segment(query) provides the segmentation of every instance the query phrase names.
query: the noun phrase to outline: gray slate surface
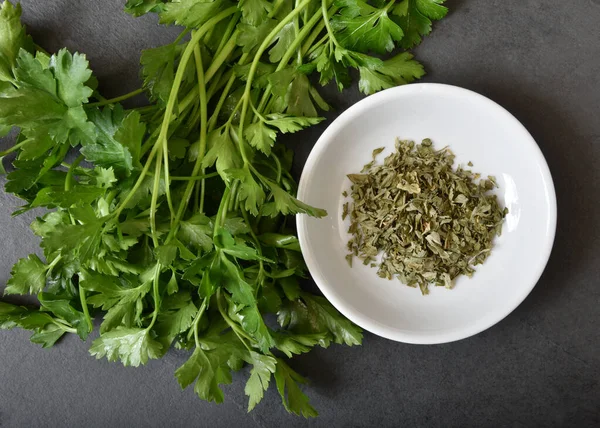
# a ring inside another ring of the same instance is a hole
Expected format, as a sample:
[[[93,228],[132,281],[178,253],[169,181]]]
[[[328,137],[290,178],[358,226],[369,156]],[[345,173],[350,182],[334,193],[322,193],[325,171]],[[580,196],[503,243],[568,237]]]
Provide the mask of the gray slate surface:
[[[163,359],[136,370],[94,359],[87,354],[88,344],[72,336],[51,350],[44,350],[28,342],[28,334],[21,331],[0,331],[0,427],[126,426],[276,427],[289,426],[364,427],[368,426],[481,427],[516,426],[600,426],[600,293],[600,119],[600,0],[447,0],[453,12],[415,52],[430,72],[423,81],[454,84],[478,91],[503,105],[525,124],[539,144],[553,172],[559,204],[558,227],[554,250],[546,271],[534,291],[516,311],[492,329],[464,341],[436,346],[417,346],[394,343],[366,333],[363,348],[334,347],[294,359],[293,367],[313,381],[306,389],[322,416],[308,423],[285,413],[272,387],[254,413],[246,414],[242,373],[226,389],[226,404],[215,406],[199,401],[191,390],[181,392],[172,372],[185,361],[185,353],[171,352]],[[178,30],[158,26],[153,16],[135,20],[121,12],[123,0],[23,0],[24,19],[37,42],[52,52],[63,46],[87,53],[106,96],[117,96],[139,86],[137,61],[141,49],[170,42]],[[5,284],[13,263],[38,247],[27,227],[33,216],[9,217],[19,201],[0,192],[0,284]],[[290,140],[297,152],[296,175],[324,125],[307,131]],[[340,95],[330,89],[327,94],[339,113],[361,98],[353,90]],[[11,143],[5,140],[0,143],[0,151]]]

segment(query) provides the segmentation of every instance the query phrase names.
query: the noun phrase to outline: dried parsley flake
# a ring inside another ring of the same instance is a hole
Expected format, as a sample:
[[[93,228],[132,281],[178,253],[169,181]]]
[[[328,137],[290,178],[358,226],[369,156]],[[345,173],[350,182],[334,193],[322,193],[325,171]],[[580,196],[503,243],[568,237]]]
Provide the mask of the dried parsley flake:
[[[452,288],[455,278],[460,275],[473,276],[474,266],[483,263],[490,254],[494,236],[500,236],[503,220],[508,210],[500,207],[496,195],[489,191],[497,186],[494,178],[480,179],[480,175],[461,168],[453,169],[455,155],[447,147],[440,150],[434,150],[431,140],[427,139],[417,145],[412,141],[396,141],[396,151],[385,158],[383,165],[376,165],[376,158],[384,149],[376,149],[373,153],[373,160],[364,166],[361,174],[348,174],[352,183],[350,195],[352,202],[344,208],[344,217],[349,213],[351,224],[348,231],[352,236],[348,243],[349,254],[347,258],[350,264],[354,255],[366,264],[377,267],[379,276],[390,279],[396,277],[405,284],[414,287],[419,286],[423,294],[428,294],[428,284]],[[377,263],[376,256],[382,255],[381,262]]]

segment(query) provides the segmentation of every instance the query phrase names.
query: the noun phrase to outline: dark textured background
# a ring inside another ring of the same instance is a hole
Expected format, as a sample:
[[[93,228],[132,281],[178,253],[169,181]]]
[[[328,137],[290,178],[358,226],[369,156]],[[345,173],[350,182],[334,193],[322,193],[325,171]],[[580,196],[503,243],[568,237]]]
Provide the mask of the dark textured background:
[[[389,426],[489,427],[510,426],[600,426],[600,225],[600,0],[447,0],[452,12],[415,52],[430,72],[423,81],[449,83],[478,91],[503,105],[525,124],[539,144],[553,173],[558,199],[558,228],[554,250],[546,271],[531,295],[515,312],[489,331],[459,342],[435,346],[418,346],[395,343],[366,333],[363,347],[320,349],[294,360],[292,366],[312,381],[306,389],[321,416],[307,425],[336,427]],[[234,375],[234,383],[226,388],[226,402],[219,406],[202,402],[189,390],[181,392],[172,372],[187,359],[184,353],[172,351],[163,359],[134,370],[88,356],[89,344],[71,336],[49,351],[29,343],[26,331],[0,331],[0,427],[127,426],[277,427],[306,425],[306,421],[286,414],[273,387],[255,411],[248,415],[243,390],[245,373]],[[178,34],[175,28],[158,27],[154,16],[134,19],[121,12],[123,0],[23,0],[24,19],[38,44],[53,52],[63,46],[86,53],[106,96],[115,96],[139,87],[137,59],[142,48],[164,44]],[[13,263],[38,247],[28,228],[32,215],[12,219],[9,214],[20,202],[0,191],[0,284],[5,284]],[[297,155],[295,173],[299,174],[303,161],[326,124],[297,135],[293,142]],[[339,113],[361,97],[352,90],[340,95],[330,88],[326,94]],[[10,141],[0,141],[0,150],[9,146]]]

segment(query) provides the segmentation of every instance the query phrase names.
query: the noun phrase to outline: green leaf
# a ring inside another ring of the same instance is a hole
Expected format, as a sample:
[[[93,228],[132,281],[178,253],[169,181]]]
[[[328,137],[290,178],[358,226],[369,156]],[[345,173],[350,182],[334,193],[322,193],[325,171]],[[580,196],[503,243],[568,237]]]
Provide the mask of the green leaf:
[[[300,201],[291,195],[274,182],[268,181],[267,183],[273,195],[275,202],[265,204],[262,211],[263,215],[274,217],[280,213],[286,215],[293,215],[303,213],[318,218],[326,216],[328,214],[325,210],[313,207]]]
[[[273,63],[278,63],[291,45],[294,40],[296,36],[296,33],[293,22],[289,22],[288,24],[284,25],[280,31],[276,35],[272,41],[277,43],[269,50],[269,60]]]
[[[102,221],[93,223],[72,225],[68,224],[59,224],[43,238],[41,245],[44,249],[46,255],[55,254],[59,253],[63,255],[79,256],[80,258],[91,257],[101,249],[97,246],[102,228]],[[85,261],[86,259],[80,260]]]
[[[49,60],[47,64],[42,63],[38,55],[34,55],[28,52],[21,52],[18,57],[17,66],[14,71],[15,75],[19,82],[41,89],[57,98],[59,97],[57,90],[57,82],[49,66]]]
[[[336,34],[336,38],[345,48],[362,52],[373,51],[382,54],[393,50],[396,42],[400,41],[404,35],[402,29],[388,15],[389,5],[382,8],[375,7],[361,0],[336,0],[335,5],[340,8],[340,12],[331,18],[331,24]]]
[[[244,209],[255,216],[257,216],[259,212],[259,208],[264,202],[266,195],[259,183],[254,178],[248,166],[244,165],[241,169],[230,169],[225,171],[228,180],[239,180],[240,183],[237,196],[239,201],[244,203]]]
[[[199,212],[187,220],[181,222],[179,231],[177,235],[182,242],[207,252],[211,250],[213,246],[212,238],[213,226],[212,222],[209,218]]]
[[[294,133],[303,129],[304,128],[318,124],[325,119],[321,117],[301,117],[281,114],[279,113],[275,113],[267,115],[267,124],[277,128],[283,133]]]
[[[245,279],[243,273],[240,268],[225,256],[221,255],[216,259],[217,263],[211,271],[211,275],[216,271],[220,272],[220,280],[216,283],[222,283],[223,287],[232,295],[234,302],[244,305],[255,305],[256,301],[253,288]]]
[[[346,66],[339,62],[334,58],[333,53],[329,44],[318,47],[311,55],[310,58],[320,75],[319,81],[323,86],[328,84],[334,77],[339,91],[342,91],[343,89],[351,84],[351,79]]]
[[[141,168],[140,159],[140,154],[142,142],[145,135],[146,125],[141,120],[140,114],[136,111],[132,111],[125,116],[114,135],[114,139],[130,151],[133,166]]]
[[[271,149],[275,143],[276,133],[273,129],[269,128],[263,121],[259,121],[249,125],[245,128],[244,135],[250,145],[258,150],[262,151],[265,155],[269,156],[271,152]]]
[[[292,358],[293,355],[297,355],[309,352],[314,347],[318,345],[325,347],[328,345],[327,337],[326,333],[298,334],[289,334],[279,333],[274,336],[275,340],[275,346],[289,358]]]
[[[90,349],[90,354],[98,359],[105,357],[110,361],[115,361],[120,360],[124,366],[130,366],[137,367],[141,364],[146,364],[149,359],[158,359],[161,355],[162,345],[151,337],[149,330],[136,328],[120,328],[101,334],[98,339],[94,340]]]
[[[172,271],[172,274],[170,279],[167,285],[167,291],[169,295],[176,293],[179,289],[177,280],[177,276],[175,272],[176,271]]]
[[[43,310],[51,312],[57,317],[64,320],[69,323],[72,327],[76,328],[78,334],[82,340],[85,340],[91,332],[86,318],[84,314],[73,307],[68,299],[48,293],[41,293],[37,296],[40,302]]]
[[[92,71],[88,68],[89,64],[84,54],[77,53],[72,54],[65,49],[61,49],[56,55],[52,55],[50,62],[50,67],[53,71],[57,84],[57,93],[61,100],[69,107],[77,107],[87,102],[94,90],[85,85],[92,75]]]
[[[263,0],[239,0],[238,7],[242,10],[243,20],[244,22],[253,26],[255,26],[259,24],[267,19],[268,12],[272,10],[273,5],[269,1]]]
[[[310,295],[307,293],[302,293],[302,301],[298,300],[289,302],[283,307],[278,314],[278,320],[281,326],[296,334],[319,333],[329,333],[335,343],[351,346],[360,344],[362,340],[362,333],[361,329],[353,324],[339,313],[324,297]],[[321,346],[327,346],[325,343]]]
[[[264,355],[251,351],[249,354],[249,363],[253,365],[244,392],[249,397],[248,412],[249,412],[262,400],[264,393],[268,388],[270,382],[271,374],[276,372],[276,359],[270,356]]]
[[[397,17],[397,21],[404,32],[404,37],[401,42],[401,46],[405,49],[410,49],[419,44],[424,36],[428,35],[431,31],[432,27],[432,20],[440,20],[447,14],[448,10],[443,4],[446,0],[402,0],[393,8],[392,13]]]
[[[272,19],[268,19],[257,25],[242,23],[238,24],[237,29],[239,32],[237,39],[238,46],[241,46],[244,53],[250,53],[262,42],[275,27],[277,25],[277,21]]]
[[[230,232],[233,236],[246,234],[250,233],[251,229],[249,227],[242,218],[238,217],[227,217],[224,222],[223,227]]]
[[[416,61],[410,53],[403,52],[388,60],[384,61],[382,67],[373,68],[359,67],[360,74],[359,89],[366,94],[371,94],[380,90],[408,83],[420,78],[425,74],[424,68],[420,63]]]
[[[6,171],[3,164],[4,156],[0,156],[0,175],[5,175],[6,173]]]
[[[284,111],[295,116],[317,117],[315,102],[321,110],[328,110],[329,106],[325,102],[311,85],[306,75],[290,68],[286,68],[272,74],[268,78],[269,82],[272,86],[272,93],[284,100]]]
[[[98,131],[98,141],[92,144],[86,144],[81,150],[87,161],[106,168],[113,167],[116,172],[128,175],[133,168],[133,158],[129,148],[118,140],[117,136],[122,138],[127,137],[130,132],[127,128],[132,126],[135,127],[140,124],[123,123],[124,119],[124,113],[122,107],[119,105],[113,108],[109,107],[105,107],[102,111],[96,108],[89,111],[88,114],[89,119],[95,124]],[[141,142],[141,137],[137,135],[138,141],[133,141],[126,144],[131,144],[137,152],[139,157],[139,145]]]
[[[48,207],[57,206],[63,208],[68,208],[74,205],[82,203],[85,204],[90,204],[97,199],[105,194],[105,189],[90,185],[77,185],[68,191],[50,187],[43,188],[37,195],[33,202],[31,203],[31,207],[35,207],[44,206]]]
[[[18,83],[18,87],[8,84],[0,86],[0,125],[19,126],[28,138],[49,135],[57,144],[69,141],[73,145],[92,142],[96,138],[93,124],[87,121],[87,116],[81,105],[92,92],[85,84],[90,73],[85,56],[78,54],[72,55],[63,48],[58,54],[52,56],[48,65],[41,64],[39,56],[35,58],[25,50],[21,50],[17,59],[16,75],[24,81]]]
[[[299,388],[298,383],[306,383],[305,379],[293,370],[281,359],[277,359],[275,375],[276,384],[284,406],[288,412],[303,416],[306,418],[315,417],[319,414],[309,403],[309,399]]]
[[[22,148],[19,154],[19,159],[26,160],[31,160],[46,156],[48,151],[56,145],[56,144],[48,134],[44,134],[42,135],[38,135],[33,138],[26,139],[27,142]]]
[[[17,57],[20,49],[24,49],[28,51],[33,51],[33,44],[30,38],[26,33],[25,28],[20,21],[22,11],[20,3],[15,6],[9,1],[4,1],[0,6],[0,80],[7,81],[11,81],[13,77],[12,72]]]
[[[47,268],[37,255],[31,254],[26,258],[20,259],[13,267],[10,278],[4,291],[4,294],[36,294],[42,291],[46,285],[46,276]]]
[[[52,347],[65,333],[65,330],[64,330],[55,324],[48,324],[47,326],[33,334],[30,339],[32,343],[40,344],[44,348]]]
[[[274,64],[259,62],[257,64],[252,82],[252,88],[266,88],[269,83],[268,79],[269,75],[275,71],[276,67]],[[235,75],[241,80],[245,82],[247,81],[252,64],[248,64],[242,65],[236,64],[233,68]]]
[[[208,137],[208,145],[209,149],[206,154],[202,162],[203,168],[207,168],[216,164],[216,168],[220,175],[224,176],[226,170],[240,167],[242,163],[241,156],[237,148],[234,144],[229,134],[229,128],[226,126],[222,128],[211,132]]]
[[[156,257],[159,262],[163,267],[170,266],[176,258],[178,253],[178,247],[173,244],[168,244],[157,247],[155,251]]]
[[[159,15],[161,24],[175,24],[195,28],[199,27],[230,4],[224,0],[201,1],[195,0],[180,0],[178,1],[165,3]]]
[[[191,327],[198,310],[188,292],[181,292],[165,299],[161,309],[161,313],[157,319],[156,330],[159,340],[163,341],[163,346],[168,347],[177,335],[186,331]]]
[[[274,340],[264,322],[263,316],[256,305],[255,305],[244,308],[239,312],[242,328],[252,336],[257,342],[258,347],[263,353],[267,353],[275,344]]]
[[[264,245],[269,247],[282,248],[291,250],[296,251],[301,251],[298,239],[295,235],[285,235],[273,233],[265,233],[258,236],[259,241]]]
[[[111,188],[115,182],[116,184],[118,180],[115,176],[114,169],[111,167],[107,168],[99,167],[94,168],[94,172],[96,180],[96,186],[105,189]]]
[[[155,48],[143,50],[140,60],[142,67],[143,86],[150,92],[151,99],[155,100],[160,100],[163,104],[167,103],[173,83],[175,74],[174,68],[175,66],[175,57],[179,48],[174,43]]]
[[[217,348],[205,351],[198,347],[196,347],[194,352],[188,360],[180,367],[175,372],[175,376],[183,390],[195,381],[194,391],[201,399],[218,403],[222,403],[224,398],[223,392],[220,387],[221,384],[227,384],[231,383],[231,368],[227,365],[230,355],[225,348]]]
[[[48,314],[41,312],[37,309],[29,308],[23,306],[19,306],[0,301],[0,329],[9,329],[17,327],[32,330],[38,330],[53,322],[53,319]]]
[[[120,326],[123,326],[128,328],[133,327],[135,315],[135,306],[136,302],[123,302],[111,307],[105,314],[100,329],[101,334],[114,329]]]
[[[108,310],[117,304],[132,303],[142,298],[150,291],[151,285],[151,281],[140,278],[141,282],[137,287],[132,287],[126,280],[111,276],[104,275],[91,271],[85,271],[80,274],[80,286],[85,290],[98,293],[88,297],[88,303],[96,307],[102,307],[103,310]]]
[[[214,242],[216,247],[220,249],[225,253],[239,259],[246,260],[261,260],[271,262],[270,260],[258,254],[257,250],[244,244],[242,240],[236,240],[231,233],[224,228],[222,228],[217,231]]]
[[[136,17],[138,17],[150,12],[158,13],[163,10],[164,3],[163,0],[128,0],[125,6],[124,10],[128,13]]]

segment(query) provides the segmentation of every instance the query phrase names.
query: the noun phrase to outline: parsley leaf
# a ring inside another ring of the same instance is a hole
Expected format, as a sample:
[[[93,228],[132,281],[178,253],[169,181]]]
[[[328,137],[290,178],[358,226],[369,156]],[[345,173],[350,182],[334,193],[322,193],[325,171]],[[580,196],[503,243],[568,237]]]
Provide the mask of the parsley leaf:
[[[258,207],[262,205],[266,196],[262,188],[254,178],[248,166],[244,165],[241,169],[230,169],[226,171],[227,177],[231,180],[239,180],[240,186],[238,190],[238,197],[240,201],[244,203],[245,210],[256,216],[259,211]]]
[[[264,393],[268,388],[270,382],[271,374],[275,373],[277,360],[270,356],[263,355],[255,352],[249,352],[249,363],[253,365],[247,382],[245,388],[245,393],[249,398],[248,411],[250,411],[262,400]]]
[[[154,12],[157,13],[164,9],[163,8],[164,3],[163,0],[128,0],[124,8],[126,12],[134,16],[138,17],[150,12]]]
[[[13,77],[12,71],[20,49],[24,49],[28,51],[33,51],[33,43],[30,38],[26,33],[24,27],[20,21],[22,10],[20,4],[14,6],[8,1],[4,1],[0,6],[0,80],[7,81],[12,81]]]
[[[151,337],[150,331],[146,329],[134,328],[119,328],[102,334],[98,339],[94,340],[90,349],[90,354],[98,359],[105,357],[110,361],[115,361],[120,360],[124,366],[130,366],[137,367],[141,364],[146,364],[149,359],[155,359],[161,356],[162,345]]]
[[[276,133],[273,129],[269,128],[263,121],[258,121],[247,126],[245,130],[245,137],[251,146],[261,151],[267,156],[271,154],[271,149],[275,143]]]
[[[360,74],[359,89],[366,94],[371,94],[383,89],[385,89],[411,82],[422,77],[425,73],[422,65],[416,61],[410,53],[403,52],[390,59],[383,62],[382,66],[375,68],[359,67]]]
[[[196,0],[180,0],[175,2],[169,2],[164,4],[159,13],[161,23],[168,24],[175,24],[193,28],[198,27],[205,23],[205,22],[230,4],[225,0],[220,0],[204,1],[200,2]]]
[[[382,54],[393,50],[396,42],[400,41],[404,34],[401,28],[388,15],[389,6],[379,8],[371,5],[361,0],[336,0],[335,5],[341,8],[340,13],[335,15],[330,22],[336,33],[336,37],[344,47],[362,52],[373,51]]]
[[[184,243],[205,251],[210,251],[213,246],[211,235],[212,235],[213,227],[211,220],[203,214],[195,214],[194,216],[180,223],[180,229],[178,233],[179,239]]]
[[[195,382],[194,389],[195,393],[202,399],[218,403],[222,403],[224,398],[223,392],[220,387],[221,384],[227,384],[231,383],[231,369],[228,365],[230,355],[226,348],[217,348],[206,351],[197,346],[190,358],[180,367],[175,372],[175,376],[183,389]]]
[[[328,214],[325,210],[313,207],[300,201],[291,195],[275,183],[271,181],[266,181],[274,197],[274,201],[263,205],[263,215],[273,217],[280,213],[286,215],[291,215],[303,213],[315,217],[323,217]]]
[[[175,71],[174,72],[175,57],[179,49],[175,44],[169,44],[155,48],[143,50],[140,60],[142,67],[141,75],[142,73],[144,87],[148,90],[152,99],[159,100],[163,103],[167,102],[174,79]]]
[[[47,268],[37,255],[32,254],[27,258],[21,258],[13,267],[10,278],[4,291],[5,294],[36,294],[42,291],[46,285],[46,278]]]
[[[281,359],[277,359],[275,377],[277,388],[282,399],[284,406],[288,412],[307,417],[315,417],[319,414],[309,403],[309,398],[298,388],[298,383],[305,383],[305,379],[293,370]]]
[[[393,8],[392,12],[397,18],[397,20],[404,33],[404,37],[401,41],[401,46],[406,49],[410,49],[420,43],[423,36],[430,34],[432,27],[432,20],[440,20],[447,14],[448,10],[443,4],[446,0],[402,0]]]

